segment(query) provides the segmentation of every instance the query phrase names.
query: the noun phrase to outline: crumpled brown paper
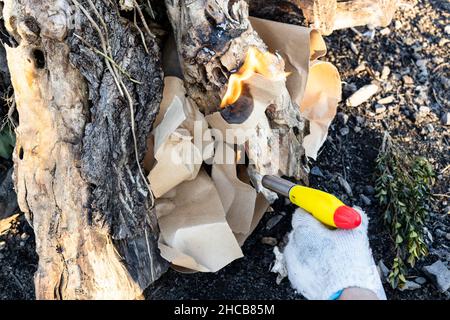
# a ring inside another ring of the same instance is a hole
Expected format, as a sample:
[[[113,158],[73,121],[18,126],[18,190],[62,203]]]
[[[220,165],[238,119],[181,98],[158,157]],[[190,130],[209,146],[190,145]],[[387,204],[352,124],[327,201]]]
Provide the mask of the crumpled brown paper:
[[[310,122],[310,134],[304,137],[303,145],[307,156],[311,158],[316,159],[319,150],[327,138],[329,127],[336,115],[338,102],[341,101],[341,81],[337,68],[330,63],[317,60],[312,62],[305,92],[303,99],[300,105],[300,109],[302,113]]]
[[[310,134],[305,137],[303,145],[306,156],[316,159],[319,150],[325,141],[328,134],[328,129],[336,114],[337,106],[341,98],[341,81],[337,69],[330,63],[316,60],[325,55],[327,51],[324,40],[318,31],[310,28],[275,22],[251,17],[251,23],[254,28],[268,46],[271,52],[277,52],[285,59],[286,71],[290,73],[286,84],[292,99],[298,104],[304,117],[310,121]]]
[[[246,130],[268,125],[265,111],[275,93],[285,87],[283,82],[269,82],[255,74],[248,82],[254,101],[254,112],[241,124],[228,124],[218,111],[205,117],[186,95],[182,80],[175,77],[166,77],[163,98],[152,136],[149,140],[149,153],[145,160],[145,168],[150,171],[149,180],[156,198],[156,210],[161,231],[159,245],[161,255],[179,270],[188,271],[215,272],[243,255],[240,247],[256,227],[270,204],[264,195],[251,186],[246,167],[237,163],[239,156],[233,149],[235,145],[243,144],[250,138],[245,135]],[[329,126],[336,113],[336,106],[341,97],[339,73],[330,63],[315,60],[326,54],[325,43],[318,32],[307,28],[259,19],[251,18],[252,25],[268,46],[270,51],[279,53],[286,61],[286,71],[291,73],[287,80],[287,87],[292,98],[300,107],[301,112],[310,122],[310,134],[305,137],[304,145],[307,155],[314,158],[326,138]],[[201,166],[201,162],[213,158],[211,178]],[[208,127],[221,131],[224,135],[223,139],[216,139],[214,151],[212,135]],[[201,137],[197,136],[194,126],[195,120],[201,123]],[[231,155],[234,159],[223,161],[224,154]],[[173,161],[173,153],[178,156]],[[203,150],[198,149],[199,143]]]
[[[212,178],[218,191],[224,209],[226,213],[226,218],[229,225],[234,233],[244,234],[248,234],[250,231],[255,205],[257,195],[255,189],[248,184],[240,180],[237,175],[236,166],[235,162],[227,162],[223,161],[225,154],[230,155],[236,155],[231,145],[224,143],[217,147],[215,157],[218,161],[214,162],[212,170]]]
[[[154,156],[156,160],[156,164],[150,172],[149,179],[152,183],[152,190],[156,198],[160,197],[182,182],[187,180],[191,180],[195,178],[200,168],[202,162],[201,151],[191,142],[192,138],[188,130],[178,129],[186,118],[184,111],[184,106],[178,97],[174,97],[173,103],[168,108],[164,117],[159,125],[154,132]]]
[[[185,96],[185,90],[181,79],[174,77],[167,77],[165,80],[164,98],[161,104],[161,108],[155,123],[156,125],[152,135],[152,141],[153,145],[149,148],[153,153],[154,160],[146,158],[147,162],[155,164],[150,170],[149,179],[152,184],[152,190],[156,198],[160,197],[182,182],[188,180],[194,179],[197,175],[204,160],[211,157],[213,151],[212,146],[205,145],[205,141],[211,144],[213,139],[208,133],[208,126],[202,115]],[[199,133],[201,141],[194,145],[195,121],[200,124]],[[164,112],[163,118],[159,115]],[[200,146],[203,150],[201,150],[196,146]]]
[[[241,249],[227,222],[218,192],[212,180],[205,171],[201,170],[195,180],[184,182],[176,187],[169,197],[157,200],[156,209],[160,230],[160,241],[159,246],[162,256],[175,265],[202,272],[216,272],[234,260],[243,256]]]

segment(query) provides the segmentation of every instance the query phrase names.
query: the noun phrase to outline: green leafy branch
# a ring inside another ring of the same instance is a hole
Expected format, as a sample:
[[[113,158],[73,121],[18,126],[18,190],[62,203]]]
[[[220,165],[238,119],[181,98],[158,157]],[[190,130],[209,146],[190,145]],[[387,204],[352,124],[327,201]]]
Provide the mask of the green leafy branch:
[[[435,176],[431,165],[424,157],[412,157],[404,152],[392,139],[389,135],[385,134],[382,146],[376,162],[377,179],[376,184],[376,196],[384,210],[384,220],[393,239],[396,252],[389,278],[389,282],[393,288],[402,287],[406,281],[407,268],[406,263],[413,268],[417,261],[428,254],[428,248],[424,240],[424,224],[428,211],[428,205],[431,195],[431,190]]]

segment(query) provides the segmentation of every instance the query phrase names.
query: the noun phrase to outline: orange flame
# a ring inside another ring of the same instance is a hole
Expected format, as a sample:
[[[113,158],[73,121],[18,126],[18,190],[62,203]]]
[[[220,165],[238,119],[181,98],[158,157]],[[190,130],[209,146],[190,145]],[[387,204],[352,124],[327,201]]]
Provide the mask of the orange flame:
[[[235,73],[230,76],[227,90],[221,102],[221,109],[232,104],[238,100],[242,93],[243,87],[243,82],[249,79],[256,73],[260,74],[269,80],[276,81],[284,80],[288,74],[284,72],[284,66],[280,68],[280,58],[269,52],[262,52],[255,47],[250,47],[247,53],[244,63],[237,73]]]

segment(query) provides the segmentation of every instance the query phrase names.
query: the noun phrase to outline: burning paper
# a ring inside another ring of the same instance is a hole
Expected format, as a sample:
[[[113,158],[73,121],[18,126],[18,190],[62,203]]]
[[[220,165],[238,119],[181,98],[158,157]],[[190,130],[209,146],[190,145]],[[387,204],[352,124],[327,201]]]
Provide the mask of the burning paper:
[[[249,47],[246,58],[242,66],[239,71],[231,75],[228,82],[227,90],[222,100],[221,105],[222,108],[229,106],[236,102],[242,94],[244,82],[250,79],[253,75],[258,74],[262,75],[266,79],[273,82],[284,81],[287,75],[284,71],[284,64],[282,60],[278,58],[270,52],[263,52],[255,47]]]
[[[149,140],[149,152],[144,165],[150,171],[149,180],[156,199],[156,210],[161,231],[159,245],[162,256],[173,264],[179,270],[188,271],[215,272],[243,255],[240,247],[256,227],[269,205],[278,196],[263,187],[260,182],[263,174],[291,174],[292,161],[299,161],[289,157],[288,148],[276,148],[277,144],[288,144],[296,137],[284,134],[282,142],[271,126],[278,121],[290,121],[289,108],[272,109],[272,105],[286,106],[285,100],[295,101],[302,115],[310,121],[310,134],[305,137],[303,144],[307,156],[314,158],[326,138],[329,125],[336,113],[336,107],[341,95],[339,74],[331,64],[316,60],[326,53],[325,43],[316,31],[306,28],[252,18],[252,25],[269,47],[270,53],[250,47],[245,61],[240,69],[231,76],[219,111],[205,116],[197,108],[194,102],[187,98],[182,80],[175,77],[166,77],[163,99],[152,136]],[[204,160],[213,166],[210,175],[201,167]],[[250,165],[244,162],[246,156],[251,160]]]
[[[328,134],[328,129],[336,114],[337,105],[341,98],[341,81],[337,69],[329,63],[316,60],[327,53],[325,42],[317,30],[304,27],[270,21],[251,17],[251,22],[253,27],[269,47],[272,52],[278,52],[284,58],[286,65],[286,70],[289,74],[286,85],[293,100],[299,105],[303,116],[310,121],[310,134],[305,137],[303,144],[306,156],[316,159],[319,150],[325,141]]]
[[[250,46],[246,59],[238,72],[230,76],[228,87],[222,102],[223,109],[205,117],[211,127],[219,131],[220,135],[215,135],[216,139],[230,144],[245,145],[245,151],[251,164],[255,169],[252,173],[252,182],[258,192],[262,192],[272,202],[278,197],[274,193],[262,187],[260,180],[263,174],[278,174],[280,170],[280,159],[289,159],[289,157],[282,157],[277,147],[279,138],[272,129],[266,114],[267,109],[270,105],[283,104],[279,102],[285,97],[289,97],[285,84],[287,74],[284,70],[284,63],[282,58],[269,52],[263,52],[256,48]],[[288,166],[284,165],[283,169]]]

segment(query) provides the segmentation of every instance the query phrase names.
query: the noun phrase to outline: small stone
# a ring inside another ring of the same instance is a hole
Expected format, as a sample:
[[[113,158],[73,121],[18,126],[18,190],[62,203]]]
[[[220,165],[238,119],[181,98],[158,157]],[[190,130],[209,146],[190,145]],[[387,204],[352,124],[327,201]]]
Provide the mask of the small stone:
[[[280,222],[283,217],[282,215],[276,215],[268,220],[266,224],[266,228],[267,230],[271,230],[274,227]]]
[[[354,70],[355,73],[359,73],[366,70],[366,64],[367,63],[363,62],[357,66]]]
[[[389,81],[388,83],[384,83],[383,85],[385,93],[386,92],[391,92],[393,90],[393,86]]]
[[[380,30],[380,34],[384,36],[390,34],[390,30],[387,26],[386,28],[384,28]]]
[[[352,129],[354,129],[355,133],[359,133],[362,129],[358,126],[356,126]]]
[[[264,244],[272,246],[276,246],[278,242],[276,238],[270,237],[264,237],[262,238],[261,239],[261,243]]]
[[[350,42],[350,48],[356,56],[357,55],[359,54],[359,51],[355,44],[352,42]]]
[[[415,282],[421,285],[425,284],[427,281],[424,277],[418,277],[414,279]]]
[[[5,241],[1,241],[0,244],[0,251],[4,249],[6,246],[6,242]]]
[[[340,129],[340,134],[343,136],[347,135],[350,131],[348,127],[344,127]]]
[[[446,126],[450,125],[450,112],[447,112],[443,114],[440,120],[442,125],[446,125]]]
[[[363,194],[360,194],[360,198],[363,203],[367,206],[370,206],[371,205],[371,201],[368,197]]]
[[[427,229],[429,228],[424,227],[424,233],[427,235],[428,239],[430,242],[431,244],[434,241],[433,236],[429,230]]]
[[[450,233],[446,233],[445,238],[448,240],[450,240]]]
[[[450,25],[446,25],[448,26],[445,26],[444,31],[446,34],[450,34]]]
[[[341,186],[349,196],[353,196],[353,194],[352,189],[350,185],[343,177],[339,176],[338,179],[339,183]]]
[[[428,60],[426,59],[420,59],[416,61],[416,65],[420,68],[426,68],[426,66],[428,62]]]
[[[349,117],[348,115],[342,112],[339,112],[337,115],[337,117],[340,123],[344,124],[345,125],[347,124]]]
[[[382,105],[386,105],[391,103],[395,101],[395,97],[392,95],[387,97],[386,97],[378,100],[377,103]]]
[[[356,85],[353,83],[345,83],[343,89],[346,93],[354,93],[357,89]]]
[[[392,76],[395,81],[400,81],[401,79],[401,75],[398,73],[393,73],[393,74]]]
[[[430,134],[431,133],[434,132],[434,128],[432,124],[428,124],[427,123],[426,128]]]
[[[381,78],[384,80],[386,80],[388,77],[391,71],[389,67],[388,66],[384,66],[381,73]]]
[[[431,265],[423,267],[423,270],[432,283],[442,292],[447,291],[450,287],[450,271],[442,261],[438,260]]]
[[[21,236],[21,240],[25,241],[29,239],[30,236],[28,234],[24,233],[22,233]]]
[[[379,260],[378,264],[378,268],[380,272],[380,276],[383,282],[385,282],[387,279],[389,274],[389,270],[385,265],[383,261],[384,260]]]
[[[407,46],[411,46],[415,43],[415,39],[411,37],[407,37],[404,41]]]
[[[356,107],[370,99],[370,98],[378,92],[379,88],[376,84],[370,84],[362,87],[350,96],[347,100],[347,105],[351,107]]]
[[[369,185],[365,186],[364,186],[363,190],[365,194],[372,195],[376,194],[375,193],[375,191],[374,187],[373,187]]]
[[[398,109],[398,105],[392,104],[390,105],[388,105],[388,111],[392,112],[396,112]]]
[[[368,31],[363,33],[363,36],[367,38],[371,41],[374,39],[375,33],[375,29],[369,29]]]
[[[311,174],[315,176],[318,176],[324,178],[324,176],[320,169],[316,166],[314,166],[311,170]]]
[[[356,120],[357,124],[361,126],[362,125],[363,125],[365,121],[364,117],[360,116],[356,116]]]
[[[404,84],[409,85],[410,85],[414,84],[414,80],[409,76],[408,75],[404,75],[402,79],[403,79]]]
[[[438,44],[441,48],[442,47],[446,45],[449,41],[449,40],[445,38],[441,38],[441,39]]]
[[[424,114],[428,114],[431,110],[428,106],[421,106],[419,109],[419,113]]]
[[[444,61],[444,58],[437,56],[436,56],[432,58],[432,62],[437,65],[443,63],[444,63],[445,59]]]
[[[421,287],[421,285],[415,282],[407,280],[405,284],[400,288],[399,287],[400,291],[404,291],[406,290],[410,291],[420,289]]]
[[[25,246],[25,242],[23,241],[22,241],[19,243],[20,247],[24,247]]]
[[[386,107],[385,106],[380,104],[376,104],[375,107],[375,113],[378,114],[382,113],[386,111]]]
[[[402,23],[398,20],[396,20],[394,24],[394,28],[398,30],[402,28]]]

